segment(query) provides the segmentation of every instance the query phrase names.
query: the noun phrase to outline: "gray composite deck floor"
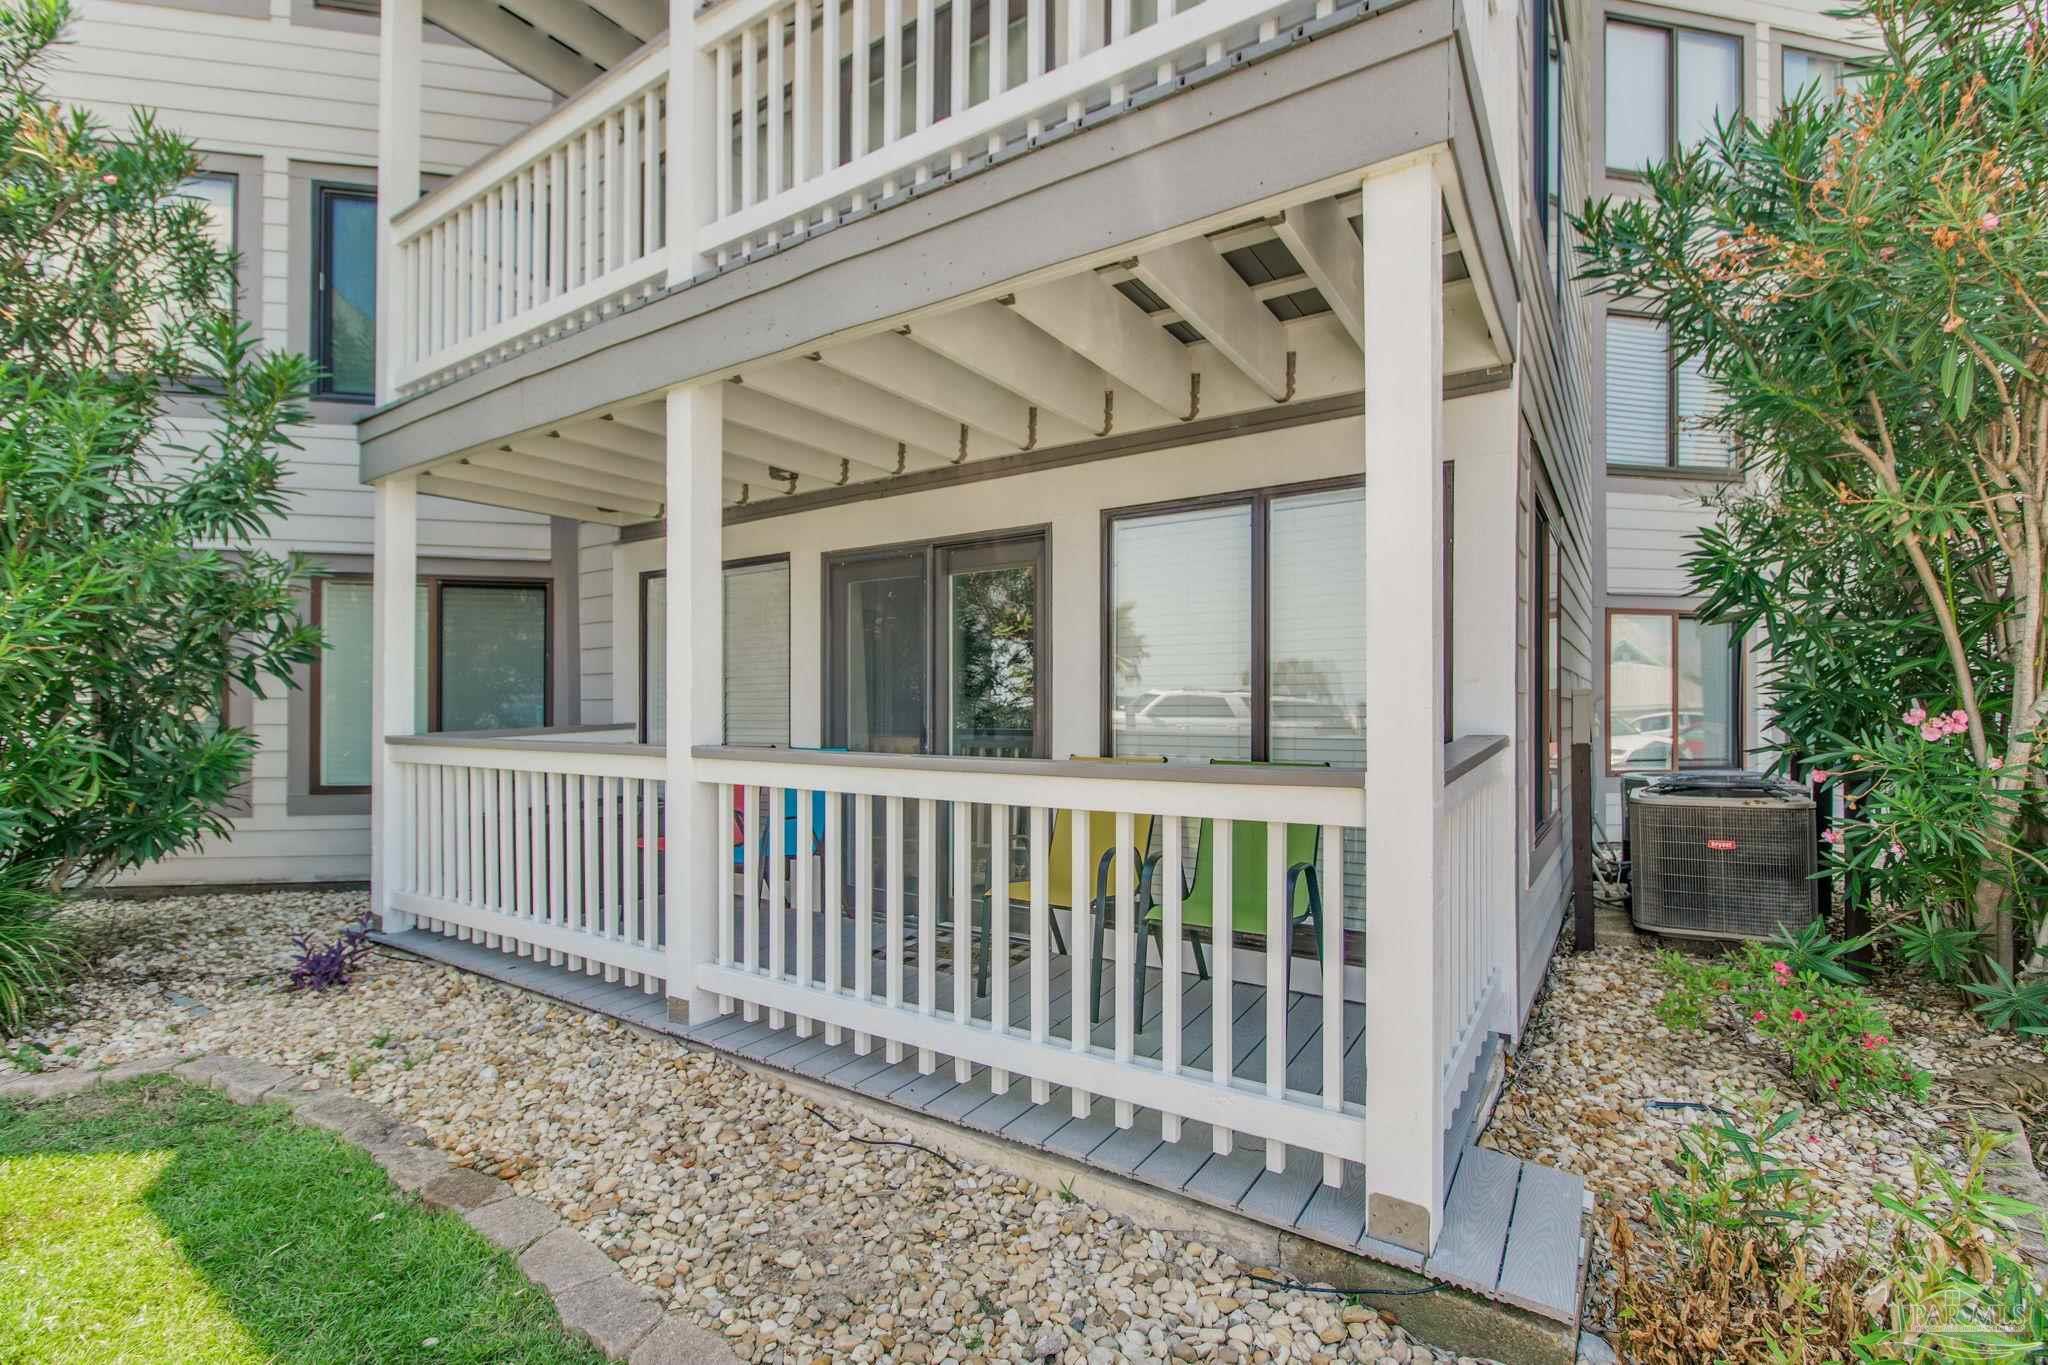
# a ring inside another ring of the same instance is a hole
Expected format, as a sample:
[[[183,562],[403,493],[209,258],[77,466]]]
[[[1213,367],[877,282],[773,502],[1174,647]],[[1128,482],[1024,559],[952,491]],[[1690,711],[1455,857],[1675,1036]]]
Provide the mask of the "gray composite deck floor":
[[[409,930],[378,941],[637,1025],[1103,1169],[1564,1321],[1576,1321],[1583,1278],[1581,1223],[1585,1184],[1576,1176],[1473,1146],[1453,1155],[1443,1232],[1430,1258],[1365,1236],[1364,1167],[1346,1161],[1342,1187],[1324,1186],[1320,1154],[1290,1146],[1284,1171],[1268,1172],[1262,1140],[1237,1134],[1230,1155],[1216,1155],[1208,1123],[1184,1121],[1180,1142],[1163,1141],[1159,1112],[1141,1108],[1131,1129],[1117,1128],[1113,1103],[1098,1098],[1087,1118],[1073,1117],[1070,1090],[1054,1086],[1045,1105],[1032,1104],[1030,1081],[1019,1077],[997,1096],[988,1069],[978,1067],[961,1083],[949,1057],[922,1073],[915,1048],[891,1065],[878,1039],[865,1056],[855,1054],[851,1035],[830,1046],[819,1027],[802,1039],[789,1018],[772,1028],[765,1008],[753,1022],[740,1011],[694,1026],[669,1021],[663,995],[437,933]],[[1320,999],[1296,993],[1287,1010],[1288,1085],[1305,1091],[1319,1089],[1322,1063]],[[1233,1075],[1263,1080],[1265,1063],[1264,986],[1240,980],[1231,992]],[[1183,1010],[1183,1064],[1193,1070],[1212,1065],[1211,982],[1186,982]],[[1354,1002],[1345,1007],[1345,1093],[1364,1094],[1364,1007]],[[1071,958],[1062,954],[1051,962],[1052,1034],[1067,1038],[1076,1001]],[[1160,972],[1152,971],[1136,1052],[1160,1056]],[[1009,965],[1011,1022],[1029,1024],[1029,967],[1013,957]],[[949,937],[937,934],[936,1009],[952,1009]],[[905,1000],[918,998],[914,922],[905,945]],[[1091,1042],[1109,1045],[1115,1006],[1113,987],[1104,987],[1105,1022],[1092,1030]],[[852,934],[842,934],[842,982],[852,981]],[[976,991],[972,1008],[986,1020],[989,998]],[[794,961],[794,925],[785,917],[785,944]],[[873,966],[875,989],[882,988],[884,965],[878,953]],[[822,979],[822,950],[812,962],[814,979]],[[815,920],[815,945],[823,946],[822,924]]]

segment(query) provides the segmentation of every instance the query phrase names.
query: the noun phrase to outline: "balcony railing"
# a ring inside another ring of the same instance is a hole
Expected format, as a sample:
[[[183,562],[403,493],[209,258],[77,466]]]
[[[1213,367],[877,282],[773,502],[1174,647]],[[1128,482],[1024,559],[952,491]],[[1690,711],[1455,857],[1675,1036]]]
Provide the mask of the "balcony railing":
[[[984,0],[967,13],[964,1],[863,0],[842,13],[836,0],[734,0],[699,17],[696,42],[713,60],[717,126],[728,131],[716,149],[716,184],[708,221],[696,232],[696,252],[722,263],[896,196],[968,163],[1030,146],[1051,128],[1187,83],[1289,25],[1332,12],[1332,0],[1110,0],[1107,14],[1084,0]]]
[[[393,218],[402,306],[383,336],[399,350],[398,388],[412,389],[593,320],[662,284],[668,265],[663,155],[670,65],[664,36],[588,86],[552,114]]]

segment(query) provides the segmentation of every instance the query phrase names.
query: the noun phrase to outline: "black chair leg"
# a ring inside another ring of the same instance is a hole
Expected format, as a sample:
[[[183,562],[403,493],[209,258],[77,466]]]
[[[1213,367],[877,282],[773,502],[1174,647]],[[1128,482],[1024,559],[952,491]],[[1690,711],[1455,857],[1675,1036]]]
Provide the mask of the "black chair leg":
[[[1104,916],[1101,912],[1102,907],[1098,904],[1093,918],[1093,952],[1090,964],[1089,992],[1091,1000],[1090,1024],[1099,1024],[1102,1020],[1102,996],[1106,975],[1103,969]]]
[[[1138,953],[1134,966],[1136,971],[1134,1028],[1142,1033],[1146,1010],[1148,987],[1148,967],[1152,940],[1161,933],[1157,926],[1148,924],[1144,932],[1140,934]],[[1163,938],[1160,944],[1160,954],[1164,965]]]

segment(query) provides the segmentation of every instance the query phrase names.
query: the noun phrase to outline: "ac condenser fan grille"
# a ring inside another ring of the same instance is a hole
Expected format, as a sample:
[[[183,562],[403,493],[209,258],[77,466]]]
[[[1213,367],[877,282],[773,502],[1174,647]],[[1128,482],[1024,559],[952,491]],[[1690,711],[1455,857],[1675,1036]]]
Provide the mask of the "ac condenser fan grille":
[[[1631,802],[1633,910],[1637,927],[1657,933],[1712,938],[1766,938],[1782,931],[1795,932],[1814,919],[1815,836],[1813,799],[1792,784],[1753,779],[1709,785],[1680,778],[1654,784],[1634,794]]]

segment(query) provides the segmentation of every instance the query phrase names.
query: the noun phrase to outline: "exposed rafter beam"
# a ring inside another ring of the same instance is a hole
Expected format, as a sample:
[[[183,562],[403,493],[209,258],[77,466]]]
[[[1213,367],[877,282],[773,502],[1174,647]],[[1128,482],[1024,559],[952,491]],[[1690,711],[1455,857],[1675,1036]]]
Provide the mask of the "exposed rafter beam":
[[[724,399],[724,419],[850,460],[889,475],[911,467],[935,467],[945,459],[932,451],[905,452],[900,442],[773,397],[748,384],[728,384]]]
[[[1142,282],[1192,324],[1216,349],[1274,400],[1283,401],[1292,395],[1283,327],[1206,240],[1196,239],[1167,246],[1138,258],[1134,271]]]
[[[823,364],[807,360],[792,360],[744,372],[742,382],[771,396],[905,444],[908,467],[933,467],[953,462],[961,439],[961,425],[924,407],[882,391]],[[943,453],[934,459],[929,452]]]
[[[848,483],[856,471],[850,460],[729,421],[723,427],[722,445],[724,452],[815,478],[831,485]],[[874,472],[863,466],[857,471],[863,476],[870,476]]]
[[[498,5],[590,60],[609,68],[631,56],[641,46],[634,37],[578,0],[495,0]]]
[[[451,34],[489,54],[560,94],[571,94],[602,73],[599,66],[501,11],[495,4],[481,4],[471,0],[424,0],[424,18]]]
[[[514,448],[509,450],[500,448],[472,453],[463,457],[460,463],[483,470],[526,474],[585,489],[587,495],[600,501],[612,495],[644,503],[663,504],[666,499],[666,488],[661,484],[580,463],[570,463]]]
[[[1155,323],[1138,306],[1092,271],[1017,292],[1014,313],[1165,411],[1177,417],[1188,415],[1194,408],[1191,391],[1192,366],[1186,348]]]
[[[666,6],[657,5],[656,0],[587,0],[590,6],[644,43],[653,39],[667,28]]]
[[[630,497],[622,489],[593,487],[586,483],[558,481],[535,472],[482,467],[471,465],[463,471],[479,486],[506,490],[573,504],[578,502],[609,507],[646,519],[660,514],[662,500]]]
[[[506,490],[429,472],[420,476],[419,491],[423,494],[552,516],[559,516],[606,525],[623,526],[645,518],[613,508],[602,507],[578,501],[568,501]]]
[[[721,481],[721,496],[727,503],[737,503],[743,498],[748,496],[748,486],[740,480],[725,477]]]
[[[652,428],[617,420],[596,420],[563,424],[556,432],[559,437],[578,441],[665,468],[667,453],[664,419],[657,408],[652,420]]]
[[[550,436],[527,436],[515,438],[500,445],[522,456],[530,456],[555,464],[582,470],[586,479],[594,475],[662,488],[666,486],[664,467],[576,441]]]
[[[1055,414],[1076,429],[1075,439],[1106,435],[1118,425],[1112,399],[1113,381],[1096,366],[998,303],[986,303],[914,320],[909,330],[913,341],[988,380],[1015,392],[1040,409],[1042,432],[1046,426],[1044,414]],[[1045,432],[1039,444],[1055,444],[1061,439],[1055,432]]]
[[[1362,243],[1333,201],[1325,199],[1289,208],[1275,227],[1280,240],[1296,259],[1355,343],[1363,344]]]
[[[1033,414],[1032,404],[1009,390],[926,349],[897,333],[887,333],[835,346],[822,352],[821,363],[867,384],[983,433],[1016,451],[1056,443],[1041,430],[1049,414]],[[1075,433],[1064,432],[1059,439],[1075,439]]]

